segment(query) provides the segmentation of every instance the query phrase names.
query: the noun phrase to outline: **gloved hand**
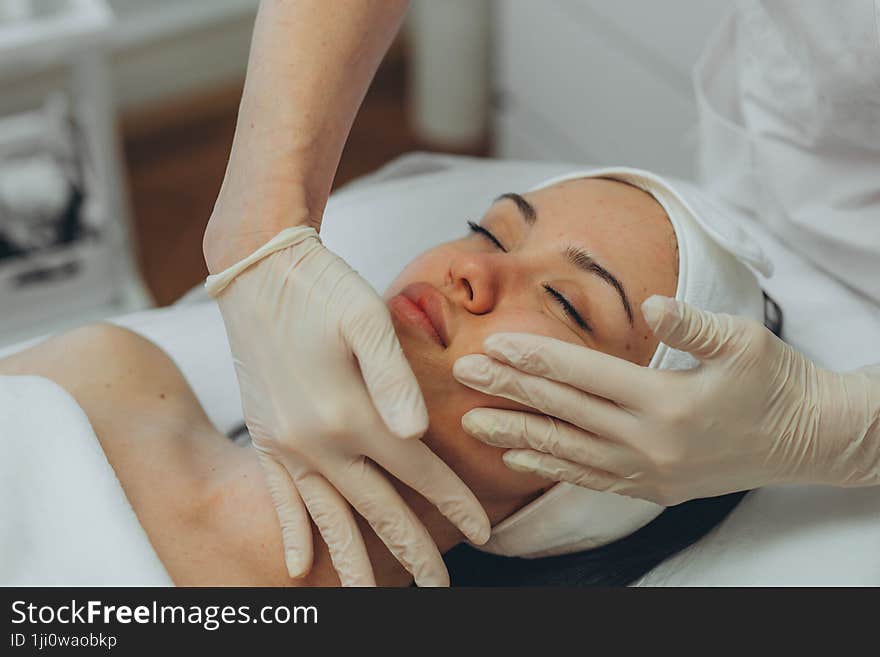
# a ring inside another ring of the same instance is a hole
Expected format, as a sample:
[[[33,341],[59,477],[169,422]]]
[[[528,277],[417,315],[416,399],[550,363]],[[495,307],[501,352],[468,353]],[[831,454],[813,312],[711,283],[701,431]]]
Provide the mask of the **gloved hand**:
[[[480,391],[520,402],[552,417],[495,409],[474,409],[463,416],[462,425],[473,436],[491,445],[513,448],[502,456],[509,467],[588,487],[653,501],[665,505],[783,482],[819,483],[849,486],[880,485],[880,365],[844,374],[823,370],[792,349],[757,322],[704,312],[672,299],[654,295],[642,305],[643,314],[657,337],[671,347],[689,352],[702,362],[698,368],[687,371],[654,371],[602,353],[552,339],[524,334],[495,334],[484,341],[485,355],[470,355],[457,360],[453,373],[459,381]]]
[[[469,488],[418,438],[426,431],[428,418],[421,391],[399,345],[387,309],[373,289],[340,258],[324,247],[313,227],[288,228],[249,257],[218,275],[208,277],[208,292],[218,297],[239,379],[246,422],[259,457],[281,526],[287,567],[291,577],[304,576],[312,566],[313,550],[309,513],[326,542],[343,585],[374,585],[374,575],[364,544],[347,499],[421,585],[448,585],[448,574],[438,550],[427,531],[377,465],[426,497],[473,542],[487,541],[490,521]]]

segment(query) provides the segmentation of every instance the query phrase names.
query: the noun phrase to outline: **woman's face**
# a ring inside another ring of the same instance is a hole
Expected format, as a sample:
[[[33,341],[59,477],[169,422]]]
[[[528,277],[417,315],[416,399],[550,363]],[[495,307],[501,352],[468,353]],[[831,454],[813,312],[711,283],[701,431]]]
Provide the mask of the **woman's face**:
[[[662,207],[647,193],[623,183],[601,179],[579,179],[522,195],[506,195],[497,200],[466,237],[435,247],[412,260],[391,285],[385,295],[399,340],[423,391],[431,422],[426,441],[484,501],[514,497],[528,499],[548,486],[547,480],[509,470],[500,459],[503,450],[482,444],[462,431],[460,421],[464,413],[477,406],[524,409],[515,403],[482,394],[458,383],[452,376],[453,363],[461,356],[482,352],[482,340],[495,332],[527,332],[548,336],[611,354],[642,365],[648,363],[658,345],[639,312],[642,301],[652,294],[674,296],[677,283],[677,248],[674,233]]]

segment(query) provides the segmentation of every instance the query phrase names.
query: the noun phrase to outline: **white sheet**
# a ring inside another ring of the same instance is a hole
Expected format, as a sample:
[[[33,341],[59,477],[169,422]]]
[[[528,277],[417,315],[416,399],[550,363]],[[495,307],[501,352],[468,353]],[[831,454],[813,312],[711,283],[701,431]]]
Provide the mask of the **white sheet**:
[[[21,586],[170,585],[171,581],[139,523],[83,411],[69,394],[51,381],[38,377],[4,377],[0,378],[0,426],[3,432],[0,442],[0,520],[0,584]]]
[[[686,551],[653,570],[639,584],[656,585],[760,584],[767,585],[880,585],[880,488],[847,490],[816,487],[767,488],[750,494],[720,527]],[[416,252],[463,233],[465,220],[480,216],[493,197],[503,192],[524,189],[547,177],[573,168],[571,164],[492,162],[453,157],[416,154],[404,157],[335,195],[328,207],[322,234],[325,242],[350,262],[380,291]],[[761,282],[785,311],[785,337],[796,347],[824,366],[845,370],[880,360],[880,308],[824,275],[768,235],[760,226],[745,223],[747,229],[757,234],[776,267],[775,277]],[[116,322],[144,334],[168,352],[178,364],[217,427],[225,432],[242,421],[238,390],[220,316],[213,303],[198,303],[205,296],[197,289],[188,299],[189,305],[131,315]]]

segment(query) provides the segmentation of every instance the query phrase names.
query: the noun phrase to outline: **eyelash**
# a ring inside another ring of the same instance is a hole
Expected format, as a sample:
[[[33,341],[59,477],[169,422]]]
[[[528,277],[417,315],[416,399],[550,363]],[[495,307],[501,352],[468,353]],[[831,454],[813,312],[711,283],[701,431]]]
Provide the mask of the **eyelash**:
[[[592,335],[593,330],[590,324],[583,319],[583,318],[565,296],[560,293],[548,284],[542,284],[545,290],[562,308],[564,313],[582,329]],[[507,253],[507,250],[495,236],[487,229],[472,221],[467,221],[467,224],[472,233],[478,234],[486,238],[496,246],[503,252]]]
[[[559,303],[566,315],[576,323],[581,328],[592,335],[593,330],[590,324],[586,322],[569,301],[559,292],[547,284],[543,284],[544,289]]]
[[[507,253],[507,250],[495,236],[488,230],[473,221],[467,221],[467,225],[472,232],[483,236],[489,240],[503,252]]]

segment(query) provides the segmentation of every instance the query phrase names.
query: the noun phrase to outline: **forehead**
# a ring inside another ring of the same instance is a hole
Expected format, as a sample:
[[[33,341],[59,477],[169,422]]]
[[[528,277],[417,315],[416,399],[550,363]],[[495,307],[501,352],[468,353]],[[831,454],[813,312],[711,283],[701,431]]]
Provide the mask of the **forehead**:
[[[614,180],[590,178],[567,181],[522,195],[535,207],[538,218],[533,228],[544,237],[554,241],[569,240],[585,248],[598,260],[604,260],[609,269],[616,266],[621,276],[636,278],[640,284],[653,278],[660,288],[669,289],[663,282],[670,275],[677,279],[678,263],[675,233],[663,207],[648,193],[631,185]],[[510,202],[510,211],[516,212],[516,208]],[[659,290],[648,290],[649,295]]]
[[[553,230],[574,234],[578,233],[612,231],[618,235],[634,233],[641,234],[644,238],[661,237],[667,238],[674,233],[663,208],[650,194],[629,184],[613,180],[592,178],[570,180],[523,195],[539,212],[542,220],[547,219],[546,225]]]

